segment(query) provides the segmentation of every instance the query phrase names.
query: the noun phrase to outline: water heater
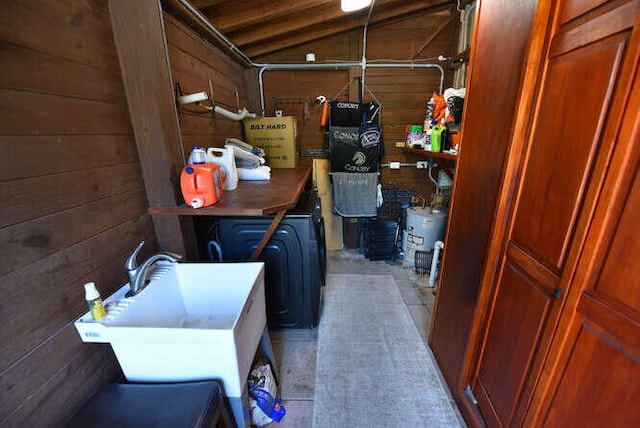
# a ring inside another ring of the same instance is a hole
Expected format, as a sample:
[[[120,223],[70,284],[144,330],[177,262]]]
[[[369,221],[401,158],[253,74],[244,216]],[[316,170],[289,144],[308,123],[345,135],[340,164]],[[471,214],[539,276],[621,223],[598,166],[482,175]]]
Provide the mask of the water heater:
[[[403,246],[404,258],[403,263],[412,267],[415,263],[415,251],[433,251],[435,242],[442,239],[443,241],[447,218],[447,212],[432,213],[430,207],[411,207],[407,209],[406,218],[406,227],[403,233]]]

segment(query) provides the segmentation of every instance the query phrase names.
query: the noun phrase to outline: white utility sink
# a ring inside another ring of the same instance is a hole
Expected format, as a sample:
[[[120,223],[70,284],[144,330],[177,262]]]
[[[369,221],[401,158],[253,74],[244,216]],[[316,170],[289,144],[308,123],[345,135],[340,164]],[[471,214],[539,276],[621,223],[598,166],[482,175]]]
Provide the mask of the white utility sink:
[[[226,396],[241,397],[262,333],[266,326],[266,318],[263,263],[169,263],[158,262],[159,269],[150,275],[151,281],[143,291],[129,299],[124,296],[129,289],[128,284],[106,299],[107,317],[99,322],[92,320],[89,312],[84,315],[74,324],[84,342],[110,343],[127,380],[136,382],[171,382],[210,379],[223,380]]]

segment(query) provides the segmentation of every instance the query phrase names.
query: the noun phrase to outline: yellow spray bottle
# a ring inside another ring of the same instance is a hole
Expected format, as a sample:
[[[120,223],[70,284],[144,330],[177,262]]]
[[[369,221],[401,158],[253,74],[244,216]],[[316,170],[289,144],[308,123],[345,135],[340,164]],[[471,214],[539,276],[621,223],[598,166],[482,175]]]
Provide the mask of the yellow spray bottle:
[[[94,282],[89,282],[84,285],[85,289],[85,300],[86,300],[93,319],[95,320],[99,320],[105,317],[106,313],[103,305],[101,297],[98,291]]]

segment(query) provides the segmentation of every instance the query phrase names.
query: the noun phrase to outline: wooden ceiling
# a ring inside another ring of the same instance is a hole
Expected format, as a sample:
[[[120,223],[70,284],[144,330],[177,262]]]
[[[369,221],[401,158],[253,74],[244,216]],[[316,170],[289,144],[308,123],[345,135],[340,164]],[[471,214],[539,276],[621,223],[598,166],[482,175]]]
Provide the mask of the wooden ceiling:
[[[228,39],[232,42],[245,54],[252,59],[280,50],[358,28],[364,26],[369,12],[369,8],[349,13],[342,12],[339,0],[245,0],[240,2],[225,0],[191,0],[191,4],[196,8]],[[369,25],[379,25],[402,19],[418,13],[431,13],[455,7],[456,0],[376,0]]]

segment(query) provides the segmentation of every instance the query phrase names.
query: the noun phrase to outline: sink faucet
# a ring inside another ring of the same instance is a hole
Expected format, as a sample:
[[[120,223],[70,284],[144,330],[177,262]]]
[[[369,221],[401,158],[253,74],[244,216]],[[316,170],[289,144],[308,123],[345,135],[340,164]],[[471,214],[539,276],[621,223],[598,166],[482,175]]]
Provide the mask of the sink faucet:
[[[157,262],[162,260],[176,263],[182,258],[178,255],[165,252],[156,253],[150,257],[139,266],[138,267],[136,259],[145,242],[146,241],[141,241],[133,252],[128,258],[125,263],[125,268],[129,278],[130,291],[126,294],[128,298],[134,296],[143,290],[146,286],[146,277],[151,267]]]

